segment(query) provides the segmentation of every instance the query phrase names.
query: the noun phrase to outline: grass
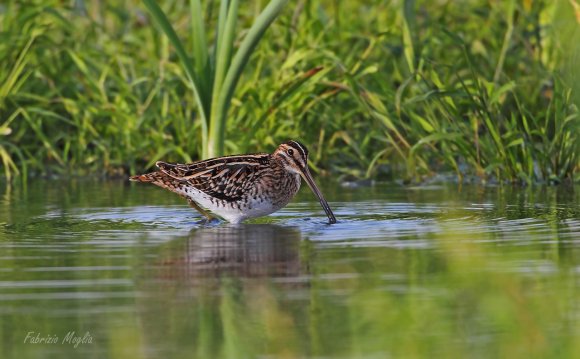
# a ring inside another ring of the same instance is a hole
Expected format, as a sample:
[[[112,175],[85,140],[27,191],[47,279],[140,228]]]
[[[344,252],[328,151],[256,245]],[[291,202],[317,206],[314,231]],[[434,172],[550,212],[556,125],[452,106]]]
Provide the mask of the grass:
[[[182,43],[184,55],[167,39],[141,1],[95,3],[80,1],[68,7],[55,0],[24,3],[12,0],[0,6],[0,137],[0,156],[6,176],[63,174],[98,175],[124,175],[144,170],[160,159],[187,162],[213,154],[267,151],[288,138],[298,138],[310,147],[313,170],[346,178],[403,178],[408,181],[421,181],[441,172],[454,171],[458,178],[531,184],[572,181],[580,168],[580,117],[580,76],[576,67],[580,46],[575,39],[580,29],[580,13],[575,1],[529,2],[388,2],[372,0],[357,4],[323,0],[301,1],[284,9],[246,59],[224,100],[217,106],[216,87],[207,92],[214,101],[204,102],[209,114],[221,113],[215,119],[203,117],[190,71],[182,66],[188,54],[215,54],[216,48],[207,41],[205,47],[198,41],[182,41],[200,35],[201,17],[195,21],[197,32],[192,32],[190,21],[196,1],[186,4],[175,1],[162,2],[163,11]],[[230,57],[242,48],[266,2],[238,6],[236,31],[229,32]],[[202,2],[206,41],[212,38],[215,21],[220,25],[219,2]],[[204,72],[203,62],[192,61],[193,71],[210,82],[217,72]],[[223,139],[223,148],[208,141],[213,136]],[[220,76],[227,76],[226,65]]]

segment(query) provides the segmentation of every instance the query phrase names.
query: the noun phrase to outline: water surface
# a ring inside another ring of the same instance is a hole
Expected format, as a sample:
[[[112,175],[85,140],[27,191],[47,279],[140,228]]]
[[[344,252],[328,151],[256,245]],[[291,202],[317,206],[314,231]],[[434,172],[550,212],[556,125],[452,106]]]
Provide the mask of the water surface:
[[[327,225],[323,210],[306,187],[284,211],[243,225],[199,224],[200,217],[178,197],[151,186],[123,182],[57,181],[33,181],[26,187],[2,188],[0,203],[0,341],[2,358],[76,357],[93,358],[193,358],[310,357],[411,358],[580,357],[580,188],[458,187],[454,185],[409,188],[391,185],[351,188],[326,183],[322,188],[340,223]]]

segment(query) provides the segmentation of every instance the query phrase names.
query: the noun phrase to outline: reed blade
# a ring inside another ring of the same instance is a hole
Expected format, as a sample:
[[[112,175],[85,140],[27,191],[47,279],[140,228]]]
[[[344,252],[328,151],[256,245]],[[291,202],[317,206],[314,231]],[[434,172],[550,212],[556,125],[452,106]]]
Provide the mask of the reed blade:
[[[207,121],[209,113],[209,103],[204,102],[203,89],[200,85],[201,85],[199,77],[194,68],[192,61],[187,54],[181,41],[177,35],[173,27],[170,23],[167,17],[155,0],[142,0],[159,26],[169,39],[171,43],[174,47],[179,58],[189,78],[199,110],[202,128],[202,147],[207,149],[207,129],[208,125]]]
[[[258,43],[262,38],[267,29],[281,12],[288,0],[272,0],[260,14],[256,19],[254,23],[241,43],[239,48],[233,58],[226,75],[217,99],[216,113],[212,114],[211,132],[211,143],[209,151],[211,155],[221,155],[224,151],[225,122],[233,94],[244,68]]]

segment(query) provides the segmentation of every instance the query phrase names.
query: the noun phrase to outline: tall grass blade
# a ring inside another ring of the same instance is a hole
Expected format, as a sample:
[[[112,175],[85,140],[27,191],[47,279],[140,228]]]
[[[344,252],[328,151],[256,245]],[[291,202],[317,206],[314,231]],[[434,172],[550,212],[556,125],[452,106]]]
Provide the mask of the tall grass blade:
[[[11,70],[6,77],[2,79],[2,85],[0,85],[0,109],[3,105],[3,100],[11,91],[15,85],[19,77],[22,73],[28,60],[26,56],[28,52],[36,37],[32,36],[22,50],[19,55]]]
[[[200,0],[190,0],[190,1],[192,36],[193,58],[196,72],[200,82],[200,91],[205,103],[210,101],[208,97],[211,92],[211,86],[212,82],[209,58],[204,25],[203,11]]]
[[[219,53],[219,49],[225,29],[228,12],[229,4],[229,0],[220,0],[220,6],[218,19],[218,23],[215,36],[214,43],[214,48],[213,55],[211,59],[212,63],[212,70],[215,75],[215,70],[217,58],[217,54]]]
[[[159,6],[155,0],[143,0],[148,9],[158,24],[169,39],[171,43],[175,48],[177,54],[189,78],[197,102],[199,107],[202,129],[202,135],[203,149],[207,148],[207,130],[208,126],[207,122],[209,113],[210,112],[209,103],[204,102],[202,92],[204,90],[201,86],[199,78],[194,68],[193,63],[185,51],[183,45],[162,9]]]
[[[260,14],[241,43],[239,48],[232,60],[231,65],[228,70],[218,98],[217,112],[212,115],[212,120],[210,125],[211,141],[209,145],[210,152],[210,156],[218,156],[224,154],[224,144],[225,122],[231,99],[237,84],[241,76],[243,70],[255,48],[267,29],[280,13],[288,0],[272,0]]]
[[[215,61],[215,73],[213,89],[212,104],[211,113],[212,111],[212,121],[210,125],[210,141],[209,148],[213,149],[214,153],[210,153],[210,157],[218,156],[223,154],[223,136],[216,132],[223,131],[224,124],[216,125],[213,120],[215,115],[220,115],[219,105],[220,107],[219,96],[226,74],[231,63],[232,51],[234,42],[236,25],[237,21],[239,4],[238,0],[232,0],[229,5],[225,22],[219,25],[224,27],[219,29],[220,33],[218,43],[218,48]],[[221,147],[211,142],[214,139],[222,142]]]
[[[497,65],[495,71],[493,81],[495,84],[499,81],[503,68],[505,60],[509,47],[514,29],[515,2],[515,0],[510,0],[507,5],[508,9],[507,14],[507,25],[508,27],[505,33],[504,38]]]
[[[415,10],[414,12],[415,0],[405,0],[402,4],[403,18],[404,24],[403,29],[403,36],[404,52],[410,74],[415,72],[415,38]]]

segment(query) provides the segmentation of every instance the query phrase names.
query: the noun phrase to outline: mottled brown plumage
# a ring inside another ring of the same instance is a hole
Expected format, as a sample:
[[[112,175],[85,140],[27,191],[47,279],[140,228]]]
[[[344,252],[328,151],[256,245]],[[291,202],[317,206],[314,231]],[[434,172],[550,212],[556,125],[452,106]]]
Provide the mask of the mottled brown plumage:
[[[331,223],[335,224],[336,220],[330,208],[312,179],[307,166],[308,152],[306,148],[296,141],[289,141],[280,145],[272,155],[267,153],[228,156],[185,164],[173,164],[160,161],[156,163],[159,171],[131,177],[131,181],[150,182],[185,197],[191,205],[205,215],[211,217],[203,208],[233,223],[238,223],[246,219],[262,216],[272,213],[286,206],[299,190],[301,174],[318,198]]]

